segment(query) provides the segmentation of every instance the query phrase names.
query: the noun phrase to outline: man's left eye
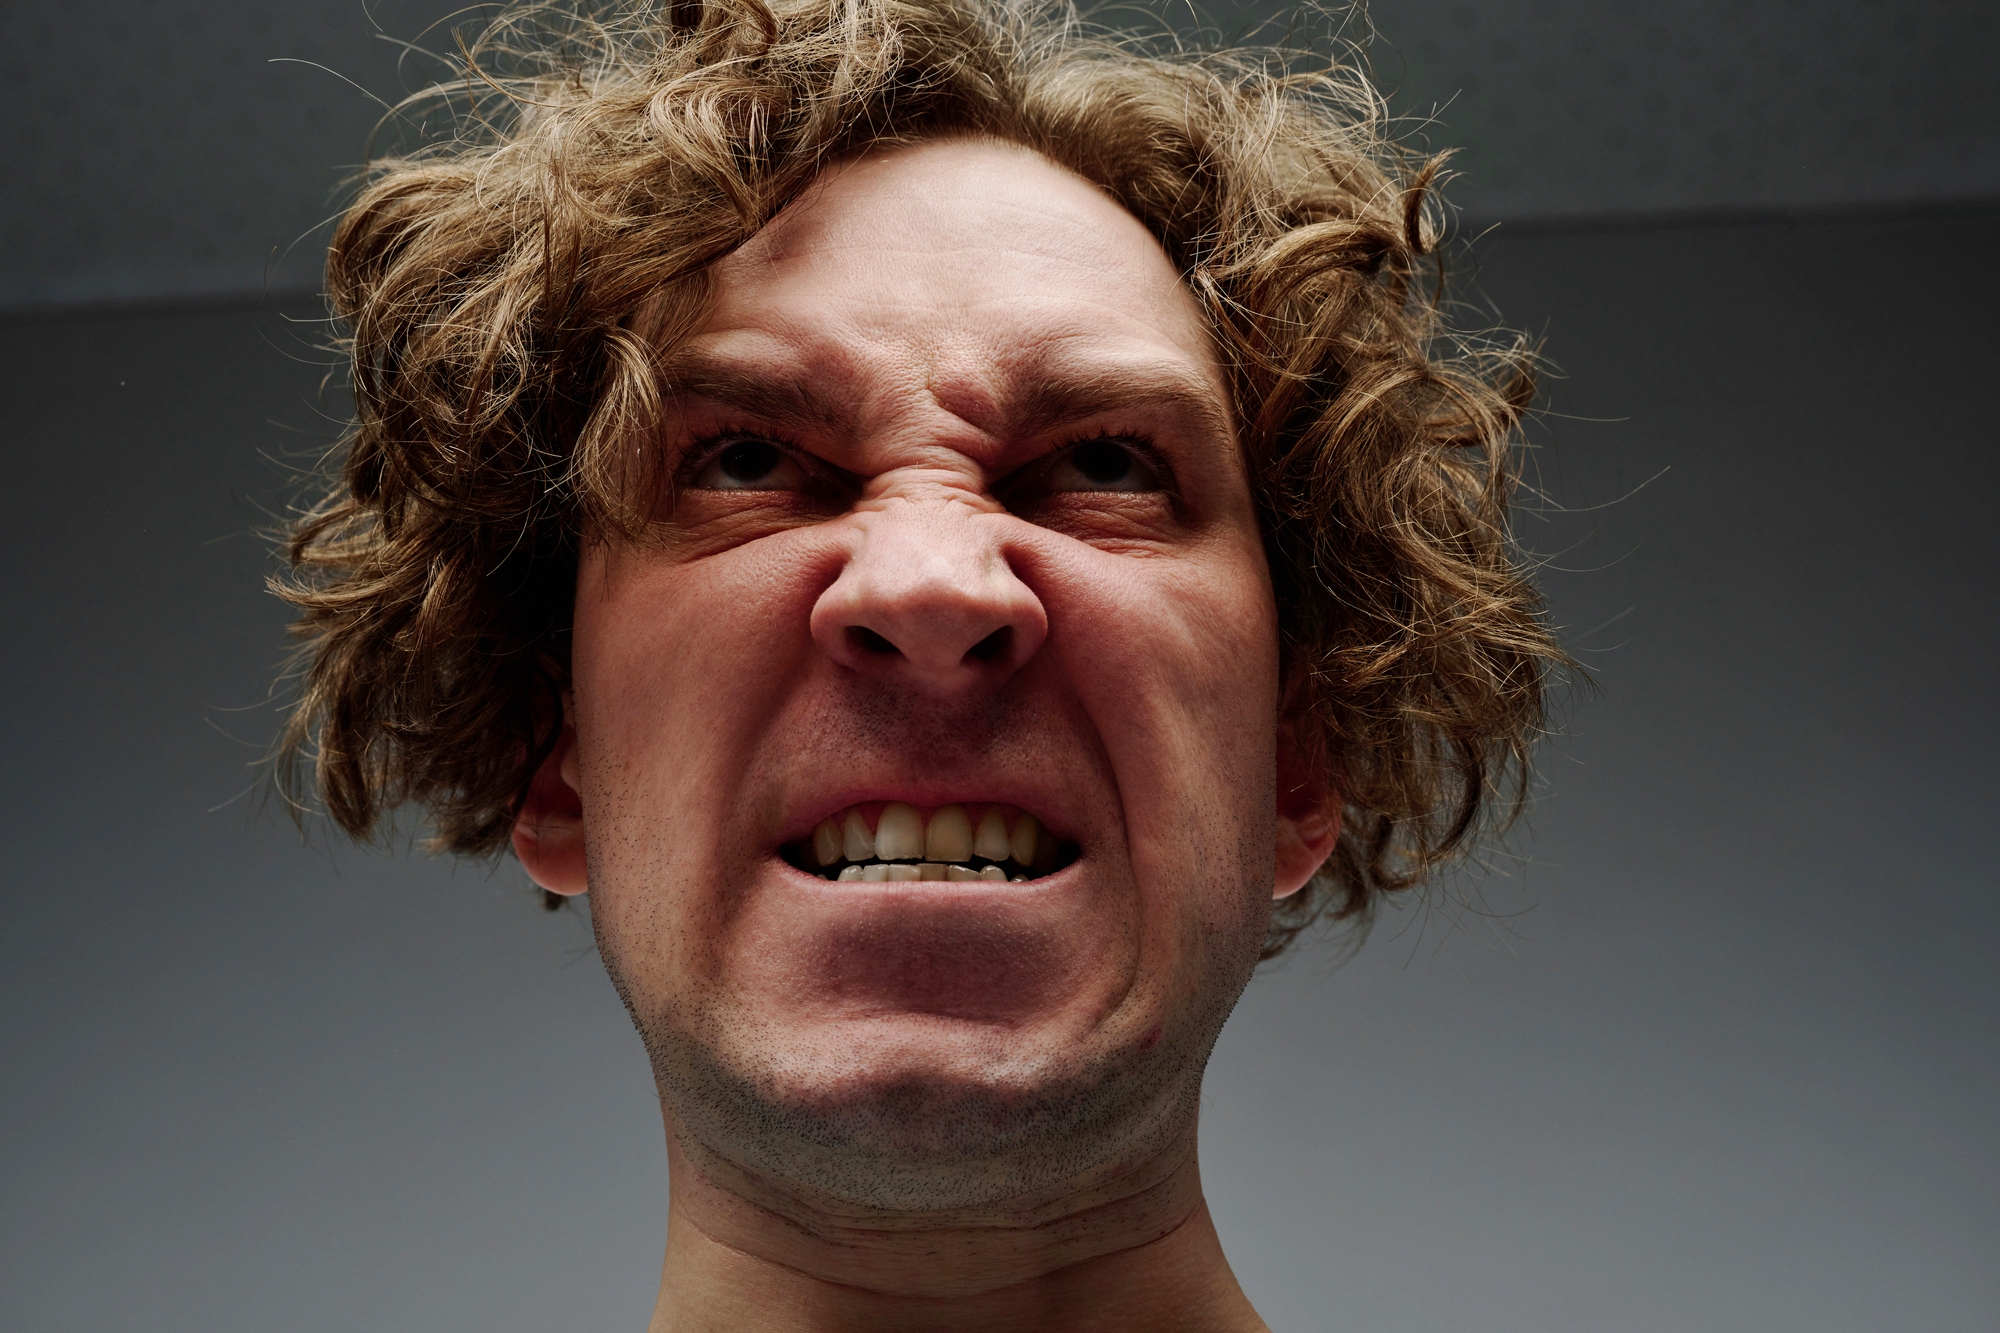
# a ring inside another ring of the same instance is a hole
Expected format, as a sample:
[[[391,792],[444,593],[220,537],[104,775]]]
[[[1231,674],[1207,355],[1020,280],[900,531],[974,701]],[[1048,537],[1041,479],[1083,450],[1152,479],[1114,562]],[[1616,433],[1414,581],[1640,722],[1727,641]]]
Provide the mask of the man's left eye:
[[[809,481],[803,467],[785,451],[764,440],[743,440],[726,445],[715,453],[695,474],[691,485],[696,489],[777,491],[803,489]]]
[[[1049,468],[1044,485],[1047,492],[1136,492],[1162,489],[1161,479],[1145,458],[1130,446],[1115,439],[1098,439],[1081,442],[1066,450]]]

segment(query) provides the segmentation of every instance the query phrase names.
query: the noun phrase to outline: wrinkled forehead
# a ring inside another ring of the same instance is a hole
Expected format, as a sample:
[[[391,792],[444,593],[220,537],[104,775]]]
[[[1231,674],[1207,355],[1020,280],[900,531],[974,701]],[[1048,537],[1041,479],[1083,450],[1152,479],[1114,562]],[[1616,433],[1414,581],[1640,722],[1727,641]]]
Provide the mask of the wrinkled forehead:
[[[711,315],[694,341],[717,353],[729,349],[816,365],[879,369],[935,387],[980,385],[1015,368],[1070,364],[1079,375],[1143,374],[1162,380],[1198,381],[1219,400],[1226,396],[1204,319],[1169,257],[1141,223],[1095,185],[1025,148],[988,139],[952,139],[863,154],[834,163],[768,226],[715,266]]]

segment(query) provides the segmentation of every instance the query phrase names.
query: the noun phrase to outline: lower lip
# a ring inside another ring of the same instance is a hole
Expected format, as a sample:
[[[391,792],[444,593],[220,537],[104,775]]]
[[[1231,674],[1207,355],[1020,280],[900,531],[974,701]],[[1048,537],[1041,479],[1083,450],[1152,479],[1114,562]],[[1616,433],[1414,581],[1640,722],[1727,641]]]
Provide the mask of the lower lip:
[[[1080,862],[1028,881],[829,881],[778,861],[791,880],[750,910],[758,914],[752,976],[768,973],[769,980],[757,982],[764,1004],[781,1007],[787,998],[820,1016],[884,1018],[906,1016],[1010,1025],[1071,1010],[1093,992],[1087,980],[1117,951],[1083,888]]]

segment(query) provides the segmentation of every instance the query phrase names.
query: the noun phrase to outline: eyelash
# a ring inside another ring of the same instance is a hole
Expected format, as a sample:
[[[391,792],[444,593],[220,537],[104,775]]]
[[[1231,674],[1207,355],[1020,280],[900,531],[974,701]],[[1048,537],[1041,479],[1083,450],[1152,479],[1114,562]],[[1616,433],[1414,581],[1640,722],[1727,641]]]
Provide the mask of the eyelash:
[[[782,450],[817,479],[824,475],[828,466],[815,458],[796,440],[769,429],[724,428],[691,439],[676,470],[677,482],[684,484],[693,478],[719,453],[734,444],[750,442],[767,443]]]
[[[1164,500],[1172,513],[1179,518],[1185,510],[1172,466],[1148,438],[1131,432],[1105,429],[1090,435],[1077,437],[1056,448],[1049,455],[1021,469],[995,486],[995,494],[1009,509],[1021,513],[1016,497],[1031,504],[1038,499],[1058,503],[1115,503],[1141,500],[1148,491],[1073,491],[1033,493],[1068,456],[1085,445],[1108,441],[1130,452],[1135,463],[1149,471],[1157,487],[1150,493]]]
[[[1102,442],[1114,443],[1131,451],[1159,480],[1161,490],[1171,498],[1178,499],[1178,492],[1171,469],[1164,458],[1150,440],[1138,435],[1106,429],[1095,434],[1070,440],[1053,451],[1044,462],[1030,466],[1050,467],[1082,446]]]

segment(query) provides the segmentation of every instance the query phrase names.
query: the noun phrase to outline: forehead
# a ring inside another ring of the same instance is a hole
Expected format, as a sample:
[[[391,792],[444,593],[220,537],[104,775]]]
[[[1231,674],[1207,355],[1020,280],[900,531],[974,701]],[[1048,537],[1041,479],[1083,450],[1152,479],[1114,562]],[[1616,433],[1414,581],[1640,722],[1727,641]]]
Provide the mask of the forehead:
[[[998,395],[1020,391],[1051,371],[1192,381],[1219,397],[1222,387],[1200,313],[1164,251],[1139,222],[1095,186],[1023,147],[981,140],[950,139],[837,162],[761,233],[716,265],[714,306],[696,345],[705,356],[788,362],[796,372],[922,387],[942,405],[971,419]]]

